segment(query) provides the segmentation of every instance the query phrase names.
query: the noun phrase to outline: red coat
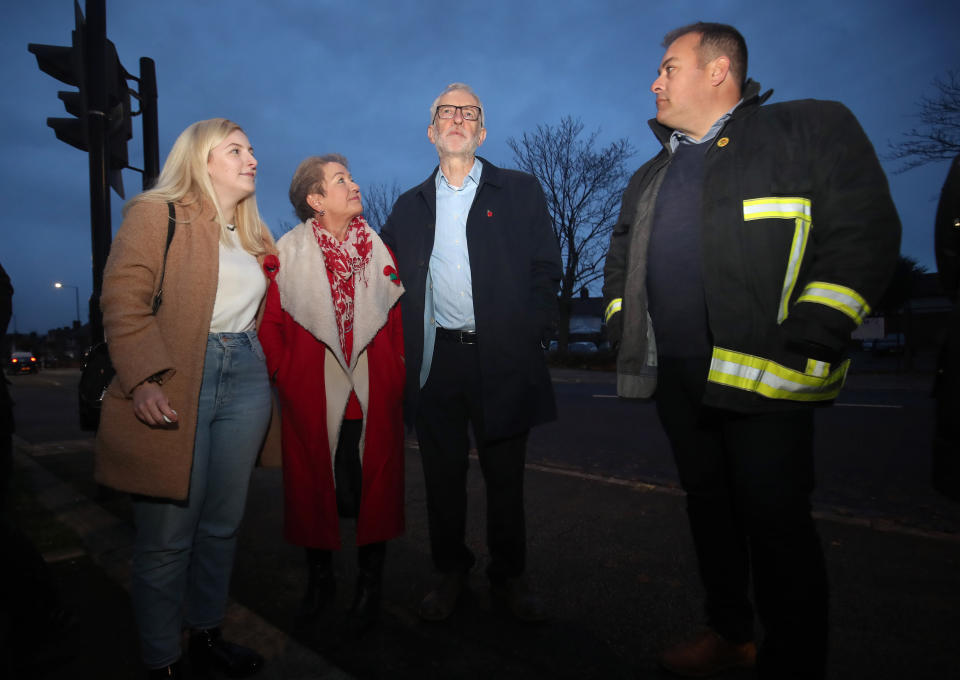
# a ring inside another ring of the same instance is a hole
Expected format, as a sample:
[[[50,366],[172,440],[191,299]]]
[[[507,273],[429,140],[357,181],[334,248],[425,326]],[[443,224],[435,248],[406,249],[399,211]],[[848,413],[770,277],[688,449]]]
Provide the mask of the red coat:
[[[405,372],[399,298],[404,289],[396,277],[394,257],[372,230],[372,258],[356,283],[352,357],[347,366],[340,345],[323,255],[308,222],[291,230],[278,241],[280,269],[273,272],[259,335],[267,360],[268,370],[277,390],[282,422],[283,473],[285,496],[284,538],[292,544],[325,549],[339,549],[340,539],[334,481],[333,462],[340,426],[350,393],[355,392],[365,415],[361,438],[362,486],[357,529],[357,545],[387,540],[404,531],[404,479],[402,402]]]

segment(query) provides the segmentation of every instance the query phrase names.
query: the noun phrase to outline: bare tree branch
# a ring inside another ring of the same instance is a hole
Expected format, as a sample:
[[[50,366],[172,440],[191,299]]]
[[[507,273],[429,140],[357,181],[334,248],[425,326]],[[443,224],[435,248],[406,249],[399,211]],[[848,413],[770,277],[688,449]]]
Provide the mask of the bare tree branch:
[[[402,191],[395,179],[389,186],[382,183],[372,183],[362,193],[365,219],[372,229],[379,233],[389,215],[396,200]]]
[[[960,153],[960,70],[954,69],[947,72],[945,79],[935,78],[933,83],[938,93],[935,97],[922,97],[919,102],[919,110],[916,114],[922,124],[904,134],[904,141],[888,144],[890,151],[885,158],[904,162],[895,172],[900,173],[931,162],[951,160]]]
[[[615,141],[601,149],[595,150],[599,130],[585,135],[581,119],[567,116],[557,126],[538,125],[535,132],[524,132],[520,139],[508,138],[507,143],[519,168],[537,177],[543,188],[563,259],[564,273],[561,289],[560,347],[565,349],[569,326],[570,301],[580,289],[601,278],[610,234],[628,177],[625,163],[635,152],[625,137]]]

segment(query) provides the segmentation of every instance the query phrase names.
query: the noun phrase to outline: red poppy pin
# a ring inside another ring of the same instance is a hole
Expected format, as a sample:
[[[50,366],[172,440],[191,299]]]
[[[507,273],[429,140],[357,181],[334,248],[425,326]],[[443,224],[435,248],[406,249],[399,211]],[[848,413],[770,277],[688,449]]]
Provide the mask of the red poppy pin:
[[[278,257],[273,254],[268,254],[263,261],[263,267],[267,274],[271,279],[275,276],[279,269],[280,263]]]
[[[487,210],[487,217],[493,217],[493,213],[491,210]]]
[[[397,273],[394,267],[387,265],[383,271],[384,275],[388,277],[395,285],[399,286],[401,282]]]

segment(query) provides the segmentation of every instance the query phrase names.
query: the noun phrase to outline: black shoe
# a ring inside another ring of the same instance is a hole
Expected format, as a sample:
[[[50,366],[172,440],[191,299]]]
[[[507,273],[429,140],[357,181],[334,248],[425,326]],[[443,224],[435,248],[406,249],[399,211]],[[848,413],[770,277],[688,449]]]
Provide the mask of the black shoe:
[[[147,669],[147,676],[148,680],[175,679],[184,679],[185,675],[180,661],[178,660],[172,664],[161,668]]]
[[[296,625],[300,627],[308,625],[316,621],[325,608],[334,600],[336,589],[336,581],[331,565],[322,566],[310,565],[308,569],[308,584],[296,615]]]
[[[192,632],[190,637],[189,652],[191,669],[196,672],[209,674],[211,670],[216,670],[231,678],[241,678],[251,676],[263,668],[264,660],[260,654],[249,648],[223,640],[220,628]]]
[[[369,630],[379,621],[382,597],[382,576],[385,557],[385,550],[386,544],[381,542],[367,545],[360,547],[358,553],[358,574],[356,594],[347,619],[347,628],[353,635],[360,636]]]
[[[492,583],[492,597],[494,606],[508,613],[516,620],[527,623],[539,623],[545,621],[547,617],[542,602],[530,589],[525,579],[521,577],[514,577],[498,583]]]
[[[379,623],[382,595],[380,584],[364,583],[362,575],[358,580],[357,590],[352,607],[348,614],[347,627],[351,634],[359,637]]]
[[[466,573],[459,571],[443,573],[438,586],[426,595],[421,604],[418,613],[421,619],[432,622],[437,622],[445,620],[453,614],[466,581]]]

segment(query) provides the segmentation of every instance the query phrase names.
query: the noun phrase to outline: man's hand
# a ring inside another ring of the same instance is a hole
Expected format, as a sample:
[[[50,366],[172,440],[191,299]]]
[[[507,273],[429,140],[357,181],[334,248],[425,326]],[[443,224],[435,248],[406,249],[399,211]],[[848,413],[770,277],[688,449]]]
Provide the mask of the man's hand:
[[[618,311],[611,316],[606,322],[606,334],[612,350],[615,354],[618,353],[620,344],[622,337],[622,313]]]
[[[132,396],[135,415],[143,422],[152,426],[168,426],[177,422],[178,417],[176,411],[172,409],[160,385],[153,382],[143,382],[134,388]]]

